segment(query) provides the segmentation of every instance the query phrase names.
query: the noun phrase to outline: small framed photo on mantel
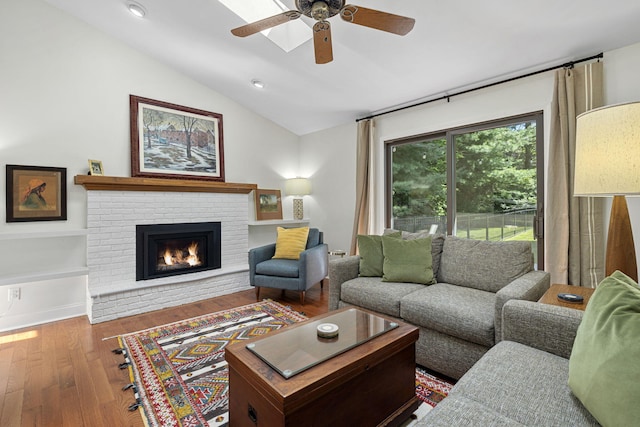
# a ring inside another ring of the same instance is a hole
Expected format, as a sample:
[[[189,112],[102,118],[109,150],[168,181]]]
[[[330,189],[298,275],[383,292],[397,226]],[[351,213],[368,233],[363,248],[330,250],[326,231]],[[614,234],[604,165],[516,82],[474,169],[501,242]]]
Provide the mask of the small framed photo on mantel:
[[[103,176],[104,174],[103,166],[101,161],[97,160],[93,160],[89,159],[88,161],[89,165],[89,175],[96,176]]]
[[[67,191],[66,168],[13,165],[6,165],[6,222],[18,222],[67,220]]]

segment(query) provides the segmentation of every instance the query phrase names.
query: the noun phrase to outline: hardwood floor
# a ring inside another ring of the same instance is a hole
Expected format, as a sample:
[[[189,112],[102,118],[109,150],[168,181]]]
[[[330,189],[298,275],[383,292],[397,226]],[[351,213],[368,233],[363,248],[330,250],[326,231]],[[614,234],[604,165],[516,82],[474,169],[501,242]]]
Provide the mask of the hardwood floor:
[[[124,359],[111,351],[119,346],[116,339],[103,339],[188,318],[248,304],[255,302],[255,290],[250,290],[162,310],[93,325],[84,316],[0,334],[0,427],[32,426],[107,427],[136,426],[144,427],[139,411],[130,412],[127,408],[134,401],[132,391],[121,391],[122,386],[130,382],[127,371],[117,367]],[[304,307],[300,304],[298,292],[286,292],[283,299],[280,291],[262,288],[260,297],[274,300],[312,317],[327,312],[328,302],[328,288],[322,289],[317,285],[307,291]]]

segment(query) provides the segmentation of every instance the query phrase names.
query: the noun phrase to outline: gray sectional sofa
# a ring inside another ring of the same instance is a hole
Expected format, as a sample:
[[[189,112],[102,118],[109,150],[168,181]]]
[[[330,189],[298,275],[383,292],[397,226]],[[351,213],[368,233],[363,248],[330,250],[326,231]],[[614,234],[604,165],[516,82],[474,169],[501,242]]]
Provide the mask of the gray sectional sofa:
[[[437,280],[437,284],[402,283],[383,281],[382,277],[359,277],[360,256],[352,256],[331,260],[329,267],[330,294],[329,299],[329,311],[345,306],[356,306],[396,318],[419,327],[419,337],[416,347],[416,363],[440,373],[458,379],[466,372],[491,348],[502,339],[501,333],[502,309],[506,302],[513,299],[537,301],[549,287],[549,273],[533,270],[533,258],[529,242],[494,242],[463,239],[450,236],[437,235],[432,237],[432,259],[434,276]],[[404,232],[402,239],[409,239],[417,237]]]
[[[600,426],[597,421],[574,395],[568,384],[569,360],[577,330],[583,316],[583,311],[533,302],[512,300],[505,303],[503,310],[503,332],[502,341],[490,349],[457,383],[446,398],[417,423],[415,427],[422,426],[437,427],[466,426]]]

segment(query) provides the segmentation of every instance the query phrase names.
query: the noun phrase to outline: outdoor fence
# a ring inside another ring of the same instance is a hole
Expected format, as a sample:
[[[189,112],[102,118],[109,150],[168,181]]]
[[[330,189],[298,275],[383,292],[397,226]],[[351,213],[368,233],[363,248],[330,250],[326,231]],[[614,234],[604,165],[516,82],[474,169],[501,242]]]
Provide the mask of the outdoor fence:
[[[473,214],[461,213],[457,214],[456,236],[463,237],[479,240],[508,240],[531,231],[536,210],[533,208],[495,214],[486,213],[480,214]],[[421,230],[428,230],[434,224],[438,224],[438,233],[446,233],[447,227],[447,216],[424,216],[419,217],[393,218],[393,228],[410,232],[415,232]]]

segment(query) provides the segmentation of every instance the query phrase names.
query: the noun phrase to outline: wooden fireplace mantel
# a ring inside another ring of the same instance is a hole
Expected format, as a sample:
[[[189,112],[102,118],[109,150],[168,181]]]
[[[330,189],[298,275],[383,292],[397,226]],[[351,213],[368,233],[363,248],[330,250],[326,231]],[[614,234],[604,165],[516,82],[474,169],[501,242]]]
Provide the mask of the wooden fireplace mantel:
[[[117,191],[154,191],[177,192],[196,192],[219,193],[234,193],[247,194],[253,190],[257,189],[257,184],[233,183],[194,180],[127,177],[96,176],[88,175],[76,175],[74,178],[74,184],[83,186],[88,190]]]

